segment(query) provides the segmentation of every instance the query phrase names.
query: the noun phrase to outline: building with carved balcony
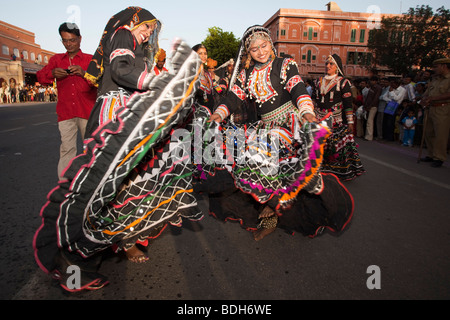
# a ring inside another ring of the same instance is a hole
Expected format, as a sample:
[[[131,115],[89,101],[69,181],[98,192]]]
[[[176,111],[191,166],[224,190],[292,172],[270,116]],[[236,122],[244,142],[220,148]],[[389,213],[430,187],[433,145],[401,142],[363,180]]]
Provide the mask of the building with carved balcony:
[[[271,31],[272,39],[279,55],[288,55],[294,58],[298,64],[300,73],[304,77],[314,78],[325,73],[325,61],[328,56],[335,53],[341,57],[344,67],[345,76],[356,77],[365,77],[369,75],[369,68],[372,63],[372,55],[367,46],[369,38],[373,29],[378,27],[382,16],[396,16],[391,14],[382,14],[350,12],[343,12],[335,2],[329,2],[326,11],[297,9],[280,9],[263,25]],[[383,71],[382,67],[377,67]]]

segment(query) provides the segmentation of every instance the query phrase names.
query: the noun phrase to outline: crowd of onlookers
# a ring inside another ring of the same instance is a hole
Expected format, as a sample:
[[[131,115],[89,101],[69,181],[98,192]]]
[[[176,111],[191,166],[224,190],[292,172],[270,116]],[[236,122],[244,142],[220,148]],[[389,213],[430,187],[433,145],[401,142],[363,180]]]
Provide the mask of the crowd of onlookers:
[[[423,107],[420,102],[433,75],[432,71],[420,71],[413,74],[409,74],[402,77],[395,77],[387,78],[374,75],[367,79],[363,79],[354,82],[357,87],[359,95],[355,103],[357,119],[356,136],[368,140],[380,140],[395,141],[407,146],[420,145],[422,135],[424,111]],[[379,96],[375,97],[377,107],[376,114],[373,118],[369,117],[369,106],[364,106],[370,91],[375,89],[377,86],[382,88]],[[368,125],[374,127],[373,136],[368,137],[367,132]],[[396,107],[388,113],[387,106],[391,101]]]
[[[28,84],[24,86],[22,85],[9,85],[5,82],[3,82],[0,88],[0,104],[4,104],[24,102],[52,102],[57,101],[57,90],[53,86],[31,85]]]
[[[419,144],[422,134],[421,130],[424,112],[422,107],[419,103],[432,77],[432,71],[419,71],[414,74],[398,77],[385,78],[373,74],[367,78],[359,78],[351,79],[352,86],[353,104],[354,113],[356,118],[355,136],[368,140],[380,140],[397,141],[404,143],[403,139],[405,131],[404,118],[413,116],[416,132],[409,145]],[[53,86],[31,85],[8,85],[4,81],[0,88],[0,103],[35,102],[52,102],[57,101],[57,90]],[[370,106],[365,105],[370,92],[374,90],[378,85],[380,94],[376,97],[378,109],[375,116],[370,116]],[[393,115],[393,124],[387,123],[385,110],[387,103],[391,100],[394,95],[389,93],[395,92],[396,99],[398,106]],[[311,96],[318,79],[313,80],[309,79],[304,81]],[[373,132],[368,137],[368,128],[371,127]]]
[[[372,72],[367,78],[356,78],[350,79],[352,84],[353,109],[356,120],[355,123],[354,135],[365,140],[378,140],[395,141],[409,146],[420,145],[422,134],[423,118],[424,114],[422,105],[420,105],[420,101],[433,75],[433,71],[418,71],[413,74],[409,74],[402,77],[387,77],[379,76]],[[405,135],[405,129],[410,127],[410,118],[414,123],[415,134],[407,143],[404,139]],[[392,115],[387,113],[386,106],[391,100],[395,100],[397,106]],[[318,80],[306,80],[308,86],[312,86],[310,92],[314,92],[314,87]],[[376,110],[373,109],[376,105]],[[372,112],[370,110],[372,106]]]

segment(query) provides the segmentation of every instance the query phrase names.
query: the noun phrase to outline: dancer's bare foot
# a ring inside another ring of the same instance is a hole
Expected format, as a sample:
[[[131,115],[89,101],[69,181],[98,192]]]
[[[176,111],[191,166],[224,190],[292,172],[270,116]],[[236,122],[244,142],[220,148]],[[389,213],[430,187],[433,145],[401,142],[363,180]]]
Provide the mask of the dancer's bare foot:
[[[136,263],[143,263],[149,260],[149,256],[148,258],[135,244],[134,246],[127,250],[125,251],[127,259],[129,260]]]
[[[262,239],[266,236],[270,234],[276,230],[276,227],[272,228],[264,228],[258,229],[258,230],[254,232],[253,236],[255,241],[258,241]]]
[[[276,213],[268,206],[266,206],[259,215],[258,217],[259,219],[268,218],[274,215]]]
[[[278,220],[273,209],[272,210],[269,206],[265,206],[261,213],[259,214],[258,218],[262,220],[257,231],[254,232],[253,237],[254,235],[254,240],[258,241],[262,239],[276,230]]]

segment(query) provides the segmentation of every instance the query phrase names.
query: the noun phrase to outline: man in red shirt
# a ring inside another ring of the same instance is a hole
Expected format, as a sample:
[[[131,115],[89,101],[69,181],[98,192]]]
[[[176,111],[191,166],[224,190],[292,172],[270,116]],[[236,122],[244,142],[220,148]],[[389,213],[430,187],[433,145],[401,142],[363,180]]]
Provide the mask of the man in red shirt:
[[[85,72],[92,58],[92,55],[83,53],[80,48],[82,38],[79,29],[75,23],[63,23],[59,29],[61,40],[67,52],[62,54],[57,54],[50,59],[48,65],[37,73],[38,81],[42,84],[52,84],[56,78],[58,93],[58,100],[56,108],[56,112],[58,117],[58,125],[61,137],[60,156],[58,167],[58,174],[60,181],[63,177],[63,172],[69,163],[77,154],[77,138],[79,131],[83,140],[84,138],[86,124],[97,97],[97,88],[90,85],[88,81],[84,79]]]

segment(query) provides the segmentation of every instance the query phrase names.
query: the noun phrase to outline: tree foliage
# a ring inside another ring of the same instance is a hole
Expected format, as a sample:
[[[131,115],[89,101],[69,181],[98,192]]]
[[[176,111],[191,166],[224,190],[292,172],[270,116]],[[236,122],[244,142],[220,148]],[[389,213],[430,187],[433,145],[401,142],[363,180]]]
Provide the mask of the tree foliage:
[[[221,28],[217,27],[212,27],[208,29],[208,34],[206,38],[202,43],[207,49],[209,57],[217,61],[219,66],[231,59],[236,57],[239,48],[240,40],[235,38],[234,34],[231,32],[224,32]]]
[[[449,27],[450,11],[442,7],[433,12],[432,8],[427,5],[422,5],[415,8],[410,8],[406,14],[397,17],[383,17],[381,23],[381,28],[373,30],[368,42],[369,49],[373,52],[374,56],[373,63],[380,65],[389,66],[396,74],[404,74],[410,72],[413,66],[419,66],[423,69],[431,67],[434,60],[440,58],[449,56]]]

